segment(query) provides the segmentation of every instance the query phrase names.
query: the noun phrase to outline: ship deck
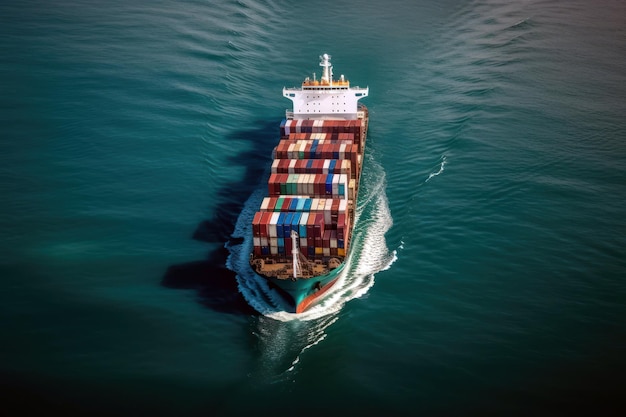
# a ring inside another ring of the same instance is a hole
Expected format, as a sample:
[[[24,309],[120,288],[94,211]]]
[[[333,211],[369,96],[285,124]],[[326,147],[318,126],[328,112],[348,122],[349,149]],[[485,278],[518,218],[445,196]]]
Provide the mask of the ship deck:
[[[258,274],[268,277],[272,277],[280,279],[289,279],[293,278],[293,266],[292,262],[287,260],[283,261],[276,261],[269,258],[264,260],[257,258],[252,260],[252,264]],[[337,258],[331,258],[326,262],[319,260],[305,262],[301,265],[303,273],[298,276],[298,279],[306,279],[327,274],[333,269],[337,267],[341,264],[342,260]]]

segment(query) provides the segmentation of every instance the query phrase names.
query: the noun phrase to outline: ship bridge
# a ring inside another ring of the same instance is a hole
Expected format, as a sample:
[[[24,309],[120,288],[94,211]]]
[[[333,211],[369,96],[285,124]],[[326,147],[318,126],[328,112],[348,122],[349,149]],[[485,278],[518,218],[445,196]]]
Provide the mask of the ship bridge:
[[[320,65],[323,69],[321,80],[317,80],[314,73],[312,81],[308,76],[300,87],[288,88],[283,88],[283,96],[293,101],[293,111],[287,110],[286,115],[287,119],[356,119],[360,117],[358,102],[361,98],[368,97],[369,88],[350,87],[350,83],[342,74],[338,80],[333,80],[333,73],[329,55],[325,54],[320,57]]]

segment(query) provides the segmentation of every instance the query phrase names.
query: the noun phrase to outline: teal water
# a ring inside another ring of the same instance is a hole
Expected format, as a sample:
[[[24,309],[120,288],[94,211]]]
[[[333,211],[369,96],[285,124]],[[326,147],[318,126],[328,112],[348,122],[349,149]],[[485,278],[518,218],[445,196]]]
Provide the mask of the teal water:
[[[346,415],[623,415],[626,339],[626,227],[624,203],[626,199],[626,6],[620,1],[503,0],[348,2],[227,1],[217,4],[200,1],[25,1],[0,4],[0,262],[1,396],[10,416],[38,412],[115,415]],[[300,320],[272,309],[272,298],[243,269],[246,245],[245,226],[260,192],[287,102],[280,92],[318,70],[318,55],[331,53],[336,74],[344,74],[354,85],[369,86],[370,131],[353,256],[345,280],[323,304]]]

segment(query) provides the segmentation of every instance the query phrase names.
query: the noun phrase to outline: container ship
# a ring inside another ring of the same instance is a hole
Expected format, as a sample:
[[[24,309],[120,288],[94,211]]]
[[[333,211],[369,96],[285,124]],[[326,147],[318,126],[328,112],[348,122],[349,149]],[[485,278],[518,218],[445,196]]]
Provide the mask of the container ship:
[[[349,254],[368,126],[368,109],[358,101],[368,96],[369,88],[352,87],[342,74],[338,80],[333,79],[333,68],[328,54],[320,55],[321,77],[305,78],[300,87],[283,88],[283,96],[293,102],[293,110],[287,110],[285,118],[280,125],[280,140],[274,151],[267,193],[252,220],[253,248],[250,258],[251,268],[279,291],[292,307],[292,312],[301,313],[314,304],[332,287],[341,275]]]

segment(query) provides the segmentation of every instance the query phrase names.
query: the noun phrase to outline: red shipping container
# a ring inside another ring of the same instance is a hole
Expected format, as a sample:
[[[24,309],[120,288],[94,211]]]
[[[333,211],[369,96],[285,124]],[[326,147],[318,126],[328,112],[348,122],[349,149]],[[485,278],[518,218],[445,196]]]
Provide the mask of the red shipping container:
[[[285,244],[285,255],[290,257],[291,255],[292,257],[292,242],[291,238],[285,238],[284,242]]]
[[[285,147],[285,159],[292,159],[293,153],[293,149],[296,142],[294,141],[288,141],[286,146]]]
[[[283,155],[282,151],[283,143],[282,139],[281,139],[276,146],[275,155],[274,154],[275,159],[283,159]]]
[[[291,197],[286,197],[285,196],[284,201],[281,211],[282,212],[288,212],[292,199]]]
[[[323,222],[323,216],[320,221],[320,216],[319,214],[315,214],[314,219],[315,219],[313,233],[311,235],[317,239],[321,236],[321,222]]]
[[[357,148],[355,144],[349,146],[349,153],[352,166],[353,167],[356,169],[353,171],[358,171],[357,158]],[[347,146],[346,149],[348,148]]]
[[[298,161],[299,163],[299,173],[303,174],[307,173],[307,168],[308,159],[303,159]],[[306,157],[306,153],[305,151],[305,155]]]
[[[333,159],[333,150],[334,144],[332,143],[328,143],[324,149],[324,159]]]
[[[337,227],[345,227],[347,226],[347,222],[348,216],[347,211],[345,212],[339,212],[337,218]]]
[[[253,231],[253,236],[255,237],[259,237],[261,236],[260,231],[260,227],[262,216],[262,212],[256,212],[253,219],[252,223]]]
[[[314,213],[310,212],[307,222],[307,238],[309,238],[314,239],[315,235],[315,222],[316,218]],[[311,241],[307,244],[310,246],[314,246],[314,240],[312,244]]]
[[[334,121],[330,120],[325,120],[324,123],[324,131],[332,134],[334,125]]]
[[[325,248],[330,248],[331,232],[331,230],[325,230],[323,234],[323,245],[321,245]]]
[[[339,207],[340,203],[340,200],[338,199],[333,199],[331,210],[331,212],[333,216],[337,216],[338,214]]]
[[[260,236],[263,237],[267,238],[268,236],[268,229],[272,214],[274,214],[270,212],[263,212],[261,219],[260,226]]]
[[[315,159],[323,159],[323,146],[327,143],[325,142],[320,141],[317,146],[315,155]]]
[[[315,195],[320,198],[324,197],[326,192],[325,189],[325,176],[322,174],[316,174],[315,179]]]
[[[278,174],[271,174],[269,179],[268,182],[268,191],[270,196],[272,196],[276,195],[275,192],[275,184],[277,180],[278,176]]]
[[[269,203],[267,209],[269,212],[273,212],[274,211],[277,200],[277,197],[271,197],[269,201]]]
[[[281,182],[283,178],[283,174],[277,174],[277,180],[274,185],[274,188],[275,196],[279,196],[281,193]]]

